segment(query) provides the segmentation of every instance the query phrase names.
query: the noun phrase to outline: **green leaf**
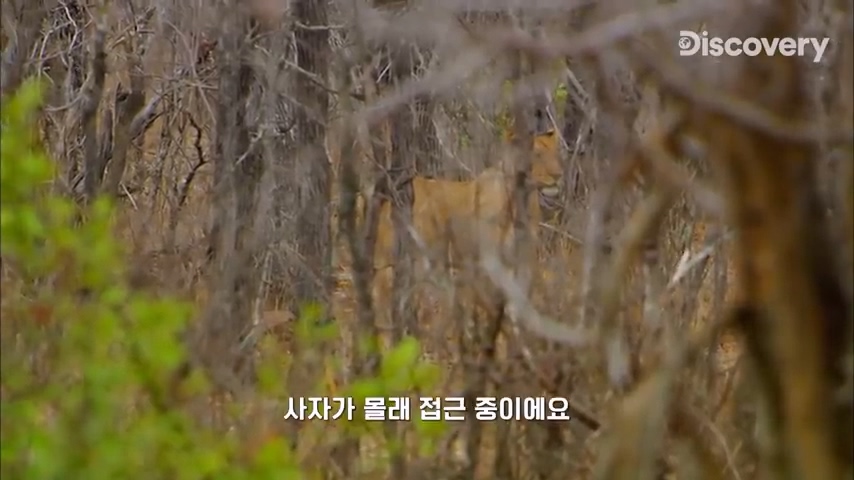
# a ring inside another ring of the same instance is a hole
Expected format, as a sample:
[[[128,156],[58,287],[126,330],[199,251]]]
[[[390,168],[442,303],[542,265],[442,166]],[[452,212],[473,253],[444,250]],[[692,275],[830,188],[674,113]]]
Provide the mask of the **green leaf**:
[[[406,337],[390,351],[384,358],[382,364],[381,371],[382,377],[389,377],[394,375],[402,370],[407,370],[414,366],[418,360],[420,355],[420,346],[418,341],[412,337]]]

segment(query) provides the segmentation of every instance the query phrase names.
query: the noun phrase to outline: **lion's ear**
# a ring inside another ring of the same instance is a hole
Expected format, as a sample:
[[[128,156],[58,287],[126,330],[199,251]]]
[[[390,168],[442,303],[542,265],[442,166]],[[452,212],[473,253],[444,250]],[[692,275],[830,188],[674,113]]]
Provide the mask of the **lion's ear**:
[[[544,133],[537,135],[534,140],[535,150],[547,152],[556,152],[558,148],[558,137],[554,129],[551,129]]]

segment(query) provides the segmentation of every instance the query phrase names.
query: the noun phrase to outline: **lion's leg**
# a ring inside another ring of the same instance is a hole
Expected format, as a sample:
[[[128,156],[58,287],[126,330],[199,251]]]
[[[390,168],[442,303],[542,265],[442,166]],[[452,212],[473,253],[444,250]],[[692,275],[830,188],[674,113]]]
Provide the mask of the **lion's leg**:
[[[496,354],[504,322],[504,311],[503,306],[488,288],[484,289],[484,282],[477,286],[469,286],[467,295],[469,315],[467,321],[471,322],[471,337],[465,340],[467,354],[464,363],[467,369],[466,401],[473,405],[477,396],[500,396],[499,386],[494,381],[496,371],[495,367],[500,360]],[[469,466],[471,478],[494,478],[498,474],[496,469],[500,459],[501,446],[498,439],[506,436],[505,422],[493,423],[475,421],[469,424],[470,428],[467,440],[467,453],[472,462]]]
[[[457,224],[452,238],[453,246],[454,265],[457,269],[457,275],[454,281],[455,300],[454,305],[456,323],[459,329],[458,345],[466,403],[473,406],[477,397],[494,395],[494,387],[489,380],[493,372],[496,338],[501,328],[503,308],[499,306],[489,281],[480,273],[478,261],[483,248],[488,249],[492,246],[484,244],[489,234],[484,225]],[[470,478],[486,478],[494,476],[495,452],[497,446],[493,440],[496,436],[495,425],[470,420],[465,441],[466,456],[469,460],[466,476]]]
[[[375,273],[372,290],[375,315],[375,323],[380,336],[380,345],[383,350],[389,348],[391,340],[390,335],[392,324],[392,305],[391,305],[393,285],[393,266],[387,266],[378,269]]]

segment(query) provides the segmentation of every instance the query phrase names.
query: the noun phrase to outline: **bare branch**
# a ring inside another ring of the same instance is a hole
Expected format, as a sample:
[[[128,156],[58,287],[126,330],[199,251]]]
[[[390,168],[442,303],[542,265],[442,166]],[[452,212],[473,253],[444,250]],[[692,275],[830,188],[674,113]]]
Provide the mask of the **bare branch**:
[[[514,278],[513,274],[502,265],[495,254],[484,253],[480,263],[481,268],[486,272],[490,279],[501,289],[507,300],[508,304],[507,308],[511,318],[533,333],[544,339],[572,347],[579,347],[589,344],[592,338],[591,331],[581,326],[571,327],[555,321],[540,314],[533,306],[523,288]]]

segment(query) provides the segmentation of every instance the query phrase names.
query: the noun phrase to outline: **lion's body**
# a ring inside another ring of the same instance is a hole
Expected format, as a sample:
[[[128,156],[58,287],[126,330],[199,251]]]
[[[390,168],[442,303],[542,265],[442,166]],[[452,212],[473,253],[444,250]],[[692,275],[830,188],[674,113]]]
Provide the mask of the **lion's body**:
[[[415,282],[419,282],[427,272],[426,265],[431,269],[447,266],[454,270],[460,269],[463,262],[476,259],[484,248],[496,250],[510,245],[513,239],[515,214],[514,201],[514,169],[505,162],[482,172],[473,180],[457,181],[416,177],[411,180],[412,194],[412,224],[409,233],[414,235]],[[556,133],[550,132],[534,137],[533,152],[529,177],[533,184],[527,199],[527,231],[531,241],[537,238],[538,225],[542,217],[540,195],[552,197],[560,191],[562,170],[556,146]],[[395,230],[392,202],[384,200],[380,207],[374,256],[374,300],[378,310],[383,316],[388,314],[393,267],[396,261]],[[360,199],[358,208],[360,212],[359,217],[364,218],[365,200]]]
[[[490,230],[483,240],[499,240],[494,235],[499,234],[507,241],[511,225],[509,212],[512,206],[512,188],[503,172],[491,169],[483,172],[473,181],[453,181],[437,179],[417,178],[412,180],[413,203],[412,208],[412,225],[419,254],[434,254],[438,251],[443,251],[446,244],[451,246],[451,254],[461,254],[468,249],[464,242],[477,240],[466,235],[475,233],[476,227]],[[393,208],[390,202],[384,202],[380,210],[374,264],[377,269],[390,267],[395,261],[395,234],[392,216]],[[531,195],[528,202],[531,220],[540,220],[539,204],[535,196]]]

